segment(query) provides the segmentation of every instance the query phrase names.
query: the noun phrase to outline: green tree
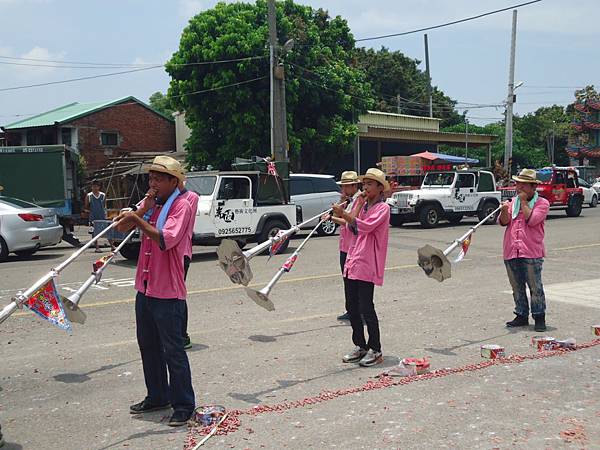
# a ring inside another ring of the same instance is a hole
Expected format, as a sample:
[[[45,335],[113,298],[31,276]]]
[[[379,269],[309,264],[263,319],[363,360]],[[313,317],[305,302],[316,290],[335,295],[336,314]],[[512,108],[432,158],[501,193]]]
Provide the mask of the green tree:
[[[356,65],[367,73],[367,79],[372,86],[377,110],[389,112],[398,112],[398,105],[401,113],[422,116],[429,116],[427,89],[428,82],[426,74],[418,68],[420,61],[406,56],[400,51],[391,51],[383,46],[380,50],[360,48],[355,51]],[[456,111],[455,107],[456,103],[435,86],[432,86],[432,106],[434,117],[443,119],[442,127],[449,126],[465,121]],[[397,95],[401,95],[399,106]]]
[[[187,147],[190,163],[202,166],[210,163],[220,168],[227,168],[234,157],[265,156],[270,153],[269,74],[267,39],[268,35],[266,0],[257,0],[255,4],[243,3],[222,3],[193,17],[182,34],[179,47],[165,67],[172,78],[168,94],[174,107],[186,112],[186,120],[192,131]],[[331,18],[326,11],[296,4],[291,0],[277,3],[278,38],[281,43],[293,38],[295,47],[285,55],[289,153],[294,167],[308,171],[322,171],[351,150],[358,131],[355,121],[372,103],[370,87],[362,71],[353,66],[354,40],[345,20],[339,17]],[[241,58],[250,56],[263,56],[263,58],[217,64],[183,65],[193,63]],[[258,80],[232,87],[224,87],[258,78]]]
[[[149,103],[152,108],[161,113],[167,116],[171,117],[171,115],[174,111],[174,107],[173,107],[169,98],[165,95],[158,91],[154,93],[149,97]]]

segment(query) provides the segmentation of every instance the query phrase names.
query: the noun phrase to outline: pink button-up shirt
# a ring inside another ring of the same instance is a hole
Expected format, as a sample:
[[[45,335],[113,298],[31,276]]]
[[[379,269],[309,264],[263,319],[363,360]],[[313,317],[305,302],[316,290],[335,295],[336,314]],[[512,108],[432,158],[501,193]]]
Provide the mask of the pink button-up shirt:
[[[184,279],[184,256],[189,244],[187,238],[189,231],[190,221],[194,221],[195,213],[191,207],[190,202],[180,195],[172,204],[166,221],[163,228],[160,232],[160,245],[147,236],[142,235],[142,239],[136,274],[135,289],[148,296],[163,299],[174,299],[185,300],[187,295]],[[153,213],[149,220],[150,225],[155,226],[162,206],[158,205],[154,209]]]
[[[357,237],[354,243],[349,250],[345,266],[344,275],[350,279],[371,282],[380,287],[383,283],[384,271],[387,252],[390,214],[390,207],[384,200],[370,206],[365,205],[361,210],[356,220]]]
[[[348,253],[350,247],[355,243],[356,235],[351,231],[347,225],[342,225],[344,226],[340,226],[339,233],[340,233],[339,240],[339,248],[340,252]],[[362,192],[358,191],[352,198],[351,202],[346,209],[346,212],[351,212],[357,204],[356,199]]]
[[[514,202],[514,198],[509,206],[509,213],[510,220],[505,231],[503,245],[503,256],[504,260],[508,260],[518,258],[541,258],[545,256],[544,237],[545,234],[544,227],[545,220],[549,210],[549,202],[544,198],[538,197],[530,215],[529,220],[526,220],[521,210],[515,219],[512,219],[512,209]]]
[[[186,237],[186,247],[184,255],[191,259],[192,255],[192,245],[193,233],[199,198],[198,194],[189,190],[185,190],[180,196],[189,203],[192,211],[193,216],[189,223],[187,232]]]

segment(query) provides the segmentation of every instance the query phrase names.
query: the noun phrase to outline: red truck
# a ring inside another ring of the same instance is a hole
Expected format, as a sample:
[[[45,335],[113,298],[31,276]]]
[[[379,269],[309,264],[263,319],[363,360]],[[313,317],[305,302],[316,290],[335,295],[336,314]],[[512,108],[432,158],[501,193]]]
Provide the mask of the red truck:
[[[578,173],[576,169],[571,167],[558,167],[554,166],[536,170],[538,180],[543,182],[537,186],[537,193],[548,200],[552,209],[564,209],[568,217],[576,217],[581,214],[584,197],[582,188],[578,185]],[[502,200],[509,200],[517,194],[514,185],[500,188],[502,195]]]

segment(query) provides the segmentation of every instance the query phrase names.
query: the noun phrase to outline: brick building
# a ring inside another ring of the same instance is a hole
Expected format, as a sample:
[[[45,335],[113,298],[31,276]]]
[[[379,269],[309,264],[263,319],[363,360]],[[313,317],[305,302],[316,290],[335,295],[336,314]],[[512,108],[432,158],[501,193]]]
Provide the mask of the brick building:
[[[107,102],[81,103],[72,103],[44,113],[1,127],[5,136],[2,145],[12,146],[63,145],[70,147],[84,157],[88,174],[107,165],[109,158],[140,152],[171,152],[176,149],[174,119],[163,115],[134,97],[130,96]]]

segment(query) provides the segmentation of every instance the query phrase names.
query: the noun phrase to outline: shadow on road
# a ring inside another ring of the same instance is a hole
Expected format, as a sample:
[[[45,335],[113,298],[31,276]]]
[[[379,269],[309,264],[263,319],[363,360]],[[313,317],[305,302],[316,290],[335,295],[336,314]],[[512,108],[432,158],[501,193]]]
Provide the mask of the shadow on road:
[[[5,442],[4,447],[3,445],[2,450],[22,450],[23,448],[24,447],[19,444],[15,443]]]
[[[263,402],[260,397],[280,391],[301,384],[305,384],[310,382],[353,371],[358,369],[365,370],[357,365],[353,365],[346,368],[307,379],[299,380],[276,380],[279,386],[251,393],[239,393],[231,392],[227,394],[231,398],[253,404],[259,404]]]
[[[82,383],[91,380],[90,375],[101,372],[109,370],[129,364],[133,362],[139,361],[139,358],[129,361],[116,364],[105,365],[99,368],[82,374],[70,373],[59,374],[52,377],[57,381],[65,383]]]
[[[311,329],[307,330],[303,330],[294,332],[286,332],[276,335],[271,336],[265,335],[252,335],[247,338],[250,340],[256,342],[264,342],[262,343],[274,342],[280,337],[284,337],[313,332],[328,329],[348,326],[344,324],[340,324],[338,325],[333,325],[325,327]]]
[[[507,331],[507,333],[502,334],[491,337],[478,340],[465,340],[464,339],[465,343],[449,347],[441,348],[425,347],[425,350],[434,353],[441,354],[447,356],[458,356],[453,350],[473,345],[480,344],[513,334],[515,334],[520,330],[516,329],[512,329]]]
[[[176,430],[172,428],[168,428],[159,430],[154,430],[137,433],[131,435],[118,441],[103,447],[97,450],[106,450],[108,449],[122,446],[123,444],[130,445],[129,443],[134,440],[143,438],[151,436],[159,436],[173,434],[182,434],[187,431],[187,427],[181,427],[180,429]],[[134,416],[136,420],[147,420],[151,415],[145,413],[146,418],[144,419],[137,416]],[[161,420],[157,422],[153,420],[149,420],[157,423],[164,422],[162,417]],[[177,445],[173,445],[174,447],[178,447]]]

